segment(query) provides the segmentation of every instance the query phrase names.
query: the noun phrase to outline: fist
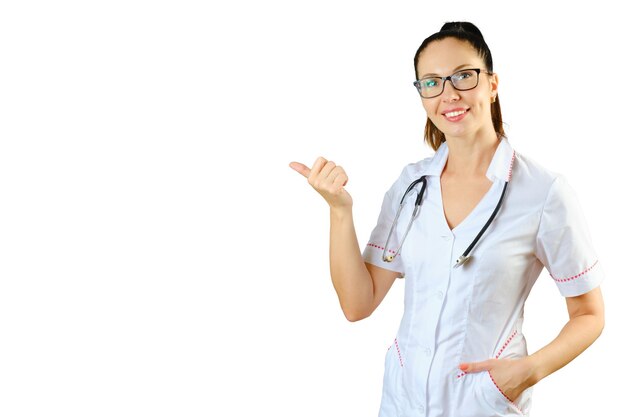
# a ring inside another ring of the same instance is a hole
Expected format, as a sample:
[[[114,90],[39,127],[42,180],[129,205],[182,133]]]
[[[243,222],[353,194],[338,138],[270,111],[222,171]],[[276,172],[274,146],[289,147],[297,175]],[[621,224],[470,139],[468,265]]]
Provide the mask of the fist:
[[[288,165],[307,179],[309,184],[324,198],[331,208],[344,208],[352,206],[352,199],[350,195],[344,188],[348,181],[348,178],[343,168],[337,165],[332,161],[328,161],[322,157],[318,157],[311,168],[299,162],[292,162]]]

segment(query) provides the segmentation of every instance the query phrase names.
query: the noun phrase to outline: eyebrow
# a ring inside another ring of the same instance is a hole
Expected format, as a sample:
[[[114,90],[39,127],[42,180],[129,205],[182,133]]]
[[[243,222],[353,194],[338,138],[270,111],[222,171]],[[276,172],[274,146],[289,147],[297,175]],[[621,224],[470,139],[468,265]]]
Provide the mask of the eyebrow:
[[[463,64],[459,66],[458,66],[452,71],[453,73],[462,68],[467,66],[471,66],[471,64]],[[433,73],[429,73],[424,75],[420,78],[423,78],[429,76],[440,76],[437,74]]]

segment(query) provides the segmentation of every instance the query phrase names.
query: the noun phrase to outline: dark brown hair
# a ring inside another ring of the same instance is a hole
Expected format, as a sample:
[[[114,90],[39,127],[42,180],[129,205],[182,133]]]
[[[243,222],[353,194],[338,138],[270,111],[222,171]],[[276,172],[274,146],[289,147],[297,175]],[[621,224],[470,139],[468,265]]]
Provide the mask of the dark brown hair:
[[[488,71],[493,73],[493,65],[491,53],[479,29],[473,24],[469,22],[447,22],[441,27],[440,31],[426,38],[416,52],[414,59],[414,66],[416,75],[416,79],[420,79],[417,70],[419,57],[422,51],[432,42],[452,37],[469,43],[483,60]],[[435,125],[430,119],[427,119],[424,134],[425,141],[436,151],[442,143],[446,141],[445,136]],[[491,103],[491,115],[493,125],[499,139],[506,136],[504,130],[500,104],[498,95],[495,97],[495,102]]]

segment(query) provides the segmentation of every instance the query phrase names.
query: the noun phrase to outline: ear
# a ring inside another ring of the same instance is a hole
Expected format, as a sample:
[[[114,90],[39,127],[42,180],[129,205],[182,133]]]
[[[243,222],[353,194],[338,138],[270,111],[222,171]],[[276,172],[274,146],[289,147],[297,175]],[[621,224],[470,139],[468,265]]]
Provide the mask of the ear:
[[[494,100],[498,92],[498,88],[499,80],[497,73],[493,73],[493,74],[489,76],[490,93],[492,98],[492,102]]]

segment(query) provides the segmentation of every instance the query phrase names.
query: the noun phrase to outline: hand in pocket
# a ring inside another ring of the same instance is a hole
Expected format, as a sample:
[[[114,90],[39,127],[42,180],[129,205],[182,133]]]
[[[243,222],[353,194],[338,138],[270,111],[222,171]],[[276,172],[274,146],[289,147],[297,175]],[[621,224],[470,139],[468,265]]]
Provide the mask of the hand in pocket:
[[[459,368],[466,373],[488,372],[492,381],[503,395],[508,399],[513,402],[517,399],[524,390],[534,385],[536,382],[533,377],[533,368],[528,357],[520,359],[490,359],[482,362],[466,363],[460,365]]]

